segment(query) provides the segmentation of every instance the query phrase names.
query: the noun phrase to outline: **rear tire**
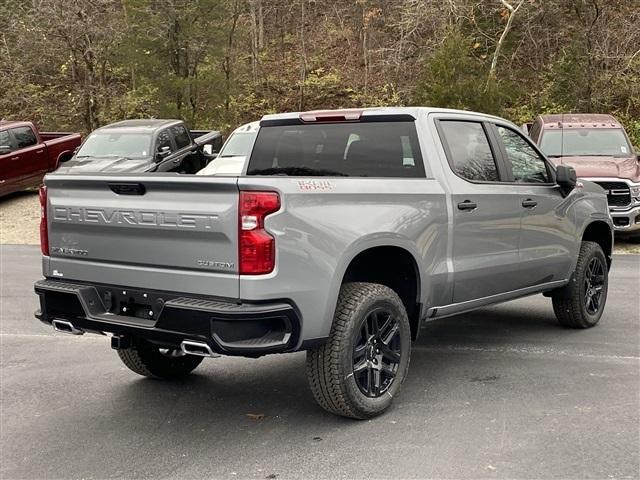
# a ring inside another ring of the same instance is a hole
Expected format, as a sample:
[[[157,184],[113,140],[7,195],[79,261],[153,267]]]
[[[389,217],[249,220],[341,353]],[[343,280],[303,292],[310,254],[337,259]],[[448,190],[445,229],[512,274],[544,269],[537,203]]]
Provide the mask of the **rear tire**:
[[[581,246],[576,267],[569,284],[553,292],[552,299],[555,315],[562,326],[570,328],[591,328],[597,324],[602,315],[606,301],[608,288],[608,268],[605,256],[600,246],[596,242],[583,241]]]
[[[160,347],[142,339],[133,339],[130,347],[118,350],[118,354],[123,363],[131,370],[140,375],[153,378],[164,379],[174,379],[184,377],[194,370],[202,361],[203,357],[191,355],[187,355],[178,350],[173,350],[161,351]]]
[[[311,390],[318,404],[330,413],[357,419],[367,419],[383,413],[391,404],[407,374],[411,349],[410,327],[405,307],[396,293],[388,287],[379,284],[355,282],[344,284],[341,289],[329,338],[325,344],[307,352],[307,374]]]

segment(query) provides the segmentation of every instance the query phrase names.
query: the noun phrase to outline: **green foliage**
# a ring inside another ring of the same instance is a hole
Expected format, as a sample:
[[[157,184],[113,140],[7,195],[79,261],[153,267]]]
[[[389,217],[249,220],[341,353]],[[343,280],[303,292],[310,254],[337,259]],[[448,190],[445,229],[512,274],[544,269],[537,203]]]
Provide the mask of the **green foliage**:
[[[613,112],[613,114],[624,126],[636,151],[640,153],[640,118],[631,116],[624,112]]]
[[[500,113],[505,99],[505,92],[500,82],[494,79],[487,81],[488,70],[481,58],[477,57],[474,51],[474,40],[454,28],[448,34],[439,48],[427,59],[421,81],[414,92],[414,102],[421,105],[480,111],[495,114]]]
[[[0,0],[0,117],[34,119],[42,128],[88,131],[100,125],[125,118],[144,117],[173,117],[185,119],[193,128],[214,128],[227,131],[270,112],[310,109],[406,105],[415,104],[475,110],[504,116],[519,124],[531,120],[538,114],[582,111],[612,113],[624,123],[634,144],[640,147],[640,28],[640,11],[635,0],[604,2],[525,1],[517,12],[497,58],[496,74],[489,80],[490,65],[510,14],[498,1],[457,0],[437,2],[411,0],[339,2],[264,0],[40,0],[32,2]]]

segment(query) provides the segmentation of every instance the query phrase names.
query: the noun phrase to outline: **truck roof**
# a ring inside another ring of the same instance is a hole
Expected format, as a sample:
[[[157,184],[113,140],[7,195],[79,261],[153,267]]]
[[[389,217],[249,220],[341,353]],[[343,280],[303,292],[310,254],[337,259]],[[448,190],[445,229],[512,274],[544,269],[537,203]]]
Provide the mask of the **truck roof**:
[[[130,120],[121,121],[100,127],[101,130],[108,129],[137,129],[135,130],[145,129],[151,132],[173,124],[182,123],[182,120],[172,119],[134,119]]]
[[[450,109],[433,107],[371,107],[367,108],[340,109],[332,110],[313,111],[303,112],[292,112],[273,114],[269,114],[262,117],[262,120],[270,121],[277,120],[289,120],[299,118],[301,114],[308,114],[321,113],[326,114],[332,112],[338,114],[345,112],[356,112],[360,113],[364,116],[387,115],[410,115],[417,119],[420,113],[440,113],[463,114],[480,116],[497,120],[504,121],[504,119],[496,116],[471,111]]]
[[[10,127],[25,126],[29,126],[33,124],[31,122],[23,121],[16,121],[0,119],[0,127]]]
[[[611,115],[607,114],[551,114],[549,115],[541,115],[540,118],[543,124],[543,128],[547,129],[560,128],[622,128],[620,123]]]

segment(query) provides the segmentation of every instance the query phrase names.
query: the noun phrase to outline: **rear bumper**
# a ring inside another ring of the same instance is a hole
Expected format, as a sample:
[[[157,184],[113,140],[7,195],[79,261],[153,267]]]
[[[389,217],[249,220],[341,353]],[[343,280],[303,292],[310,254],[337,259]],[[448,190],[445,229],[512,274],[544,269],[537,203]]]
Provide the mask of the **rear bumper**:
[[[610,214],[612,218],[615,232],[622,233],[636,233],[640,232],[640,204],[628,210],[624,211],[611,209]]]
[[[79,332],[109,333],[119,336],[143,338],[162,346],[177,348],[186,340],[207,343],[213,352],[229,355],[258,356],[270,353],[293,351],[298,343],[300,332],[300,315],[292,303],[285,301],[262,303],[239,303],[232,300],[201,297],[188,297],[169,292],[135,289],[128,287],[67,282],[47,279],[37,282],[34,287],[40,298],[40,309],[35,313],[38,319],[50,326],[54,320],[62,320],[70,323]]]

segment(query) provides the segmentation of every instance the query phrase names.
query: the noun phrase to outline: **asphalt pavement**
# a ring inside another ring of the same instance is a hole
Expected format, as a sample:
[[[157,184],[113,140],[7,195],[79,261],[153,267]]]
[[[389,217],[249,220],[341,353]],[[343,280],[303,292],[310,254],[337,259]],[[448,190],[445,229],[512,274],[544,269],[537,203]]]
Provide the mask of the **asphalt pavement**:
[[[76,337],[55,333],[32,317],[38,303],[31,284],[41,276],[38,247],[1,245],[0,250],[0,478],[273,478],[640,478],[640,255],[615,256],[606,310],[598,327],[583,331],[561,329],[556,323],[549,300],[540,295],[426,324],[413,348],[409,375],[390,412],[371,421],[355,421],[331,416],[316,406],[306,383],[303,353],[269,356],[258,359],[228,358],[206,359],[189,379],[175,382],[160,382],[136,376],[122,365],[105,337],[87,335]]]

